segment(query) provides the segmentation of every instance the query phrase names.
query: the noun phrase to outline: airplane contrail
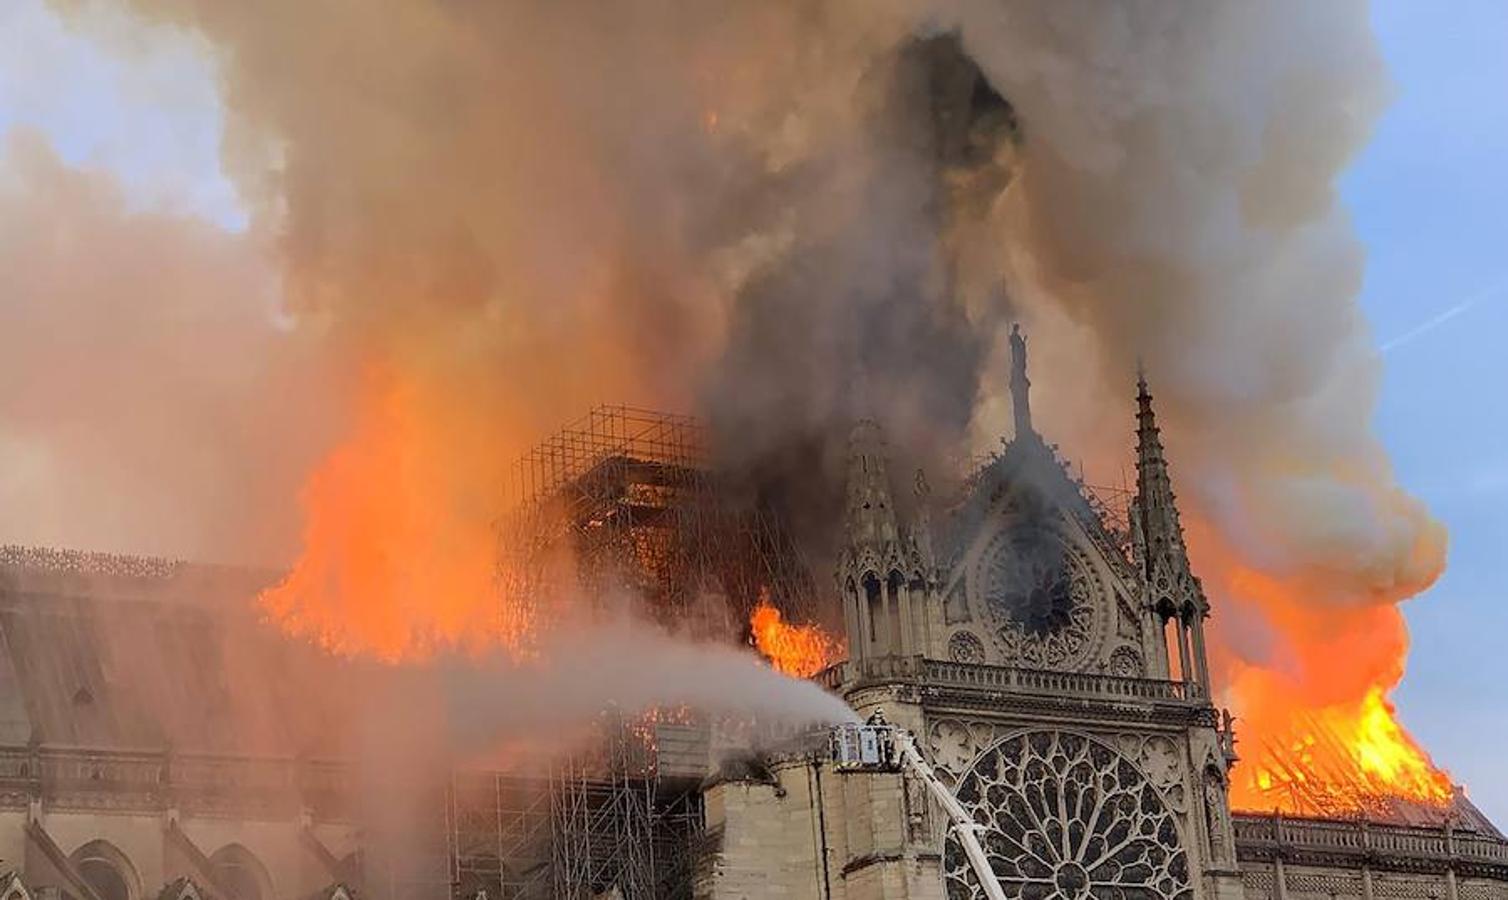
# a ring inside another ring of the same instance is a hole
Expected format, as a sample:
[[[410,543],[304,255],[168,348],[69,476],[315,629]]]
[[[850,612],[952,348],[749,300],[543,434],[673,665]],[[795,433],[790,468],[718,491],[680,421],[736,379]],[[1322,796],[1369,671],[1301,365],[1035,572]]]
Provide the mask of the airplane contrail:
[[[1435,315],[1400,335],[1380,345],[1379,352],[1384,354],[1411,342],[1471,309],[1481,303],[1494,298],[1508,290],[1508,278],[1505,278]]]

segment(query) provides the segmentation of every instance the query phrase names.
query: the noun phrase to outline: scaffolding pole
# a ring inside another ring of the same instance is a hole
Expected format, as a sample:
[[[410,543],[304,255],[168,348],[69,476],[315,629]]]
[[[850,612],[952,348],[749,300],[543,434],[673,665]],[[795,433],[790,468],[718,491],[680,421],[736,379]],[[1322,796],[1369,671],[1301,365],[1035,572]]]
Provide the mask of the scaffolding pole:
[[[763,595],[795,621],[825,621],[809,570],[775,514],[726,480],[711,465],[707,430],[693,418],[625,406],[600,406],[530,450],[515,466],[511,514],[498,524],[503,603],[532,607],[567,593],[594,598],[629,596],[640,613],[705,638],[745,641],[749,614]],[[699,770],[680,758],[662,773],[658,735],[663,723],[606,710],[594,741],[553,761],[546,777],[458,776],[453,781],[453,878],[456,895],[471,900],[484,890],[489,898],[689,898],[704,831]]]
[[[693,630],[703,638],[743,639],[749,613],[764,594],[790,619],[835,625],[835,611],[822,604],[805,561],[776,514],[711,466],[706,428],[690,417],[623,406],[602,406],[530,450],[516,465],[513,511],[499,526],[505,603],[530,605],[564,583],[579,586],[578,593],[606,603],[603,598],[628,596],[647,617]],[[554,590],[552,603],[565,592]]]

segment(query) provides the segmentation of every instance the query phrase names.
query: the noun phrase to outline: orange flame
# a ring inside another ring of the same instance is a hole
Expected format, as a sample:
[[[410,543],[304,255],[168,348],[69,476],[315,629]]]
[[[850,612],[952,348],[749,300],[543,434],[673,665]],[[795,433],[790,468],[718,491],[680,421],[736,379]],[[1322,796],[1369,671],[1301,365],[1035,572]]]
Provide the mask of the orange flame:
[[[1255,660],[1238,657],[1228,649],[1214,660],[1222,671],[1215,686],[1225,685],[1237,713],[1240,762],[1231,775],[1231,803],[1237,809],[1331,816],[1385,811],[1397,800],[1442,807],[1455,796],[1452,783],[1401,725],[1388,696],[1402,678],[1408,646],[1406,624],[1396,604],[1383,597],[1363,598],[1354,603],[1318,602],[1314,598],[1335,588],[1315,573],[1281,578],[1251,569],[1201,540],[1203,556],[1220,598],[1240,609],[1258,611],[1271,632],[1272,646]],[[1218,644],[1229,648],[1235,636],[1227,634]]]
[[[805,678],[815,674],[843,655],[842,644],[814,624],[794,625],[784,622],[781,612],[771,604],[767,595],[763,594],[750,616],[750,625],[755,646],[777,671],[796,678]]]
[[[368,374],[367,392],[352,435],[332,451],[306,482],[301,500],[305,514],[304,545],[300,559],[282,581],[258,598],[268,617],[289,633],[314,640],[326,649],[346,655],[365,654],[389,662],[425,657],[443,648],[481,649],[499,646],[520,652],[535,629],[530,611],[505,603],[498,590],[497,545],[485,510],[476,508],[472,484],[455,482],[453,460],[459,435],[454,423],[441,420],[445,404],[427,404],[418,384],[374,367]]]
[[[1376,687],[1355,707],[1334,707],[1302,715],[1286,743],[1267,743],[1232,783],[1232,804],[1239,808],[1265,810],[1278,809],[1290,813],[1332,815],[1376,810],[1395,798],[1433,806],[1445,806],[1455,795],[1449,777],[1434,766],[1428,756],[1397,723],[1394,710],[1381,689]]]
[[[259,598],[269,618],[293,634],[311,638],[334,652],[368,655],[391,662],[424,658],[439,649],[502,649],[529,654],[543,617],[500,593],[493,506],[482,501],[494,492],[486,481],[509,442],[495,423],[480,425],[457,408],[453,395],[411,373],[378,367],[370,370],[352,432],[307,480],[303,497],[306,517],[303,555],[285,579]],[[1272,633],[1272,653],[1237,655],[1238,635],[1215,633],[1215,679],[1240,717],[1241,762],[1232,775],[1232,802],[1237,808],[1327,814],[1367,811],[1388,797],[1439,805],[1452,798],[1451,782],[1402,728],[1388,699],[1401,677],[1408,643],[1402,616],[1385,590],[1349,603],[1313,599],[1339,590],[1319,573],[1280,578],[1247,566],[1192,516],[1189,543],[1219,605],[1214,630],[1240,609],[1259,617]],[[814,624],[789,624],[765,595],[749,616],[754,646],[780,673],[808,678],[844,654],[841,642]]]
[[[1449,800],[1453,793],[1449,777],[1433,766],[1429,758],[1396,721],[1395,710],[1379,688],[1368,693],[1355,719],[1356,730],[1348,743],[1354,750],[1359,767],[1370,778],[1390,790],[1402,790],[1407,797],[1443,803]]]

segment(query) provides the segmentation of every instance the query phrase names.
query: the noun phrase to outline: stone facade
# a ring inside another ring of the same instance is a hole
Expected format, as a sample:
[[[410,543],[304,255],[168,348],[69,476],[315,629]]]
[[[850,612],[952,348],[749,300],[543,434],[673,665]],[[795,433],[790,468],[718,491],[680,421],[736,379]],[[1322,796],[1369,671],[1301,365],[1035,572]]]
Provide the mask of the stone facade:
[[[1235,830],[1245,896],[1295,900],[1315,898],[1416,898],[1420,900],[1454,900],[1508,897],[1508,844],[1486,823],[1462,831],[1451,825],[1436,828],[1357,821],[1298,820],[1245,814],[1236,816]]]
[[[0,548],[0,871],[10,868],[19,897],[71,896],[80,900],[132,900],[160,896],[248,900],[325,896],[356,876],[357,828],[351,813],[352,779],[325,739],[340,731],[342,721],[329,710],[313,709],[301,686],[314,678],[329,686],[338,675],[312,652],[266,633],[243,603],[217,603],[228,595],[241,602],[267,575],[146,559],[29,548]]]
[[[573,795],[537,776],[488,774],[474,791],[457,775],[432,805],[442,860],[419,881],[372,877],[381,868],[355,809],[359,793],[336,738],[351,730],[341,665],[266,631],[240,604],[214,604],[230,579],[242,600],[269,577],[130,558],[0,547],[0,900],[69,896],[83,900],[263,900],[362,897],[478,897],[479,871],[507,897],[694,896],[711,900],[951,900],[984,896],[948,818],[912,773],[838,771],[821,734],[702,781],[709,739],[692,725],[657,726],[655,779],[673,780],[694,848],[686,879],[647,888],[578,855],[609,857],[631,837],[611,810],[629,795],[620,782],[580,781]],[[1022,900],[1297,900],[1407,898],[1422,900],[1508,900],[1508,842],[1464,803],[1450,826],[1284,819],[1231,813],[1227,779],[1236,754],[1230,719],[1212,704],[1202,626],[1211,609],[1189,564],[1148,388],[1138,386],[1136,498],[1119,530],[1031,426],[1024,339],[1014,336],[1017,435],[949,507],[937,511],[920,476],[909,518],[898,512],[881,431],[873,422],[855,428],[836,580],[851,657],[815,677],[865,718],[876,713],[909,732],[958,800],[988,831],[984,843],[1000,886]],[[588,827],[563,842],[554,809],[573,796]],[[468,816],[490,824],[484,839],[463,840]],[[653,808],[665,797],[635,780],[632,794]],[[533,877],[548,867],[588,876],[562,880]],[[636,853],[665,853],[642,828]],[[472,810],[456,797],[497,798]]]
[[[818,676],[865,718],[875,713],[913,733],[938,774],[986,831],[983,841],[997,880],[1011,898],[1219,900],[1405,896],[1446,900],[1498,896],[1508,884],[1494,856],[1508,850],[1494,830],[1446,851],[1423,837],[1355,823],[1280,823],[1264,832],[1261,817],[1232,816],[1227,776],[1236,757],[1230,717],[1212,704],[1203,632],[1210,607],[1189,562],[1147,383],[1138,383],[1137,488],[1124,531],[1118,533],[1031,424],[1024,338],[1012,334],[1015,438],[970,481],[966,495],[934,523],[921,476],[913,522],[898,516],[880,428],[864,422],[853,433],[846,518],[835,584],[843,600],[850,658]],[[706,898],[788,897],[815,900],[896,900],[985,897],[945,814],[908,773],[836,772],[819,746],[771,759],[766,780],[718,782],[706,792],[713,861],[697,891]]]

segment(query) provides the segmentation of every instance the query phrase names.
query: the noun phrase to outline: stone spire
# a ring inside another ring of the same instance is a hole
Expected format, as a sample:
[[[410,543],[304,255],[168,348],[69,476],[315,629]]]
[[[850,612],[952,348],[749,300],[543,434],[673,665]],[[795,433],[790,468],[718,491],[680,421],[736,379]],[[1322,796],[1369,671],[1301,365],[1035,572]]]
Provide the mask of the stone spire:
[[[894,544],[898,537],[897,520],[893,503],[880,427],[874,420],[859,420],[851,432],[846,509],[844,524],[847,541],[850,547],[880,550]]]
[[[1199,580],[1193,574],[1190,566],[1172,485],[1145,375],[1140,371],[1138,376],[1137,449],[1137,492],[1132,511],[1132,531],[1137,543],[1137,555],[1150,592],[1153,606],[1163,612],[1184,615],[1195,612],[1202,616],[1209,610]]]
[[[1015,437],[1019,439],[1035,433],[1032,426],[1029,395],[1030,382],[1027,376],[1027,363],[1026,342],[1020,331],[1019,324],[1013,324],[1009,339],[1011,352],[1011,376],[1009,385],[1012,397],[1015,431]]]

